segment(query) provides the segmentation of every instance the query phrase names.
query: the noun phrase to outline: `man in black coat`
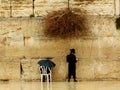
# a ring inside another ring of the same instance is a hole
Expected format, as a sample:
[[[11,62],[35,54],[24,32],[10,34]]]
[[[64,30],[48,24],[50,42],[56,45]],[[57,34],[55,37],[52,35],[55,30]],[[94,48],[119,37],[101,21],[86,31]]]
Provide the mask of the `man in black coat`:
[[[75,83],[77,81],[76,78],[76,62],[77,62],[75,54],[75,49],[70,49],[70,53],[71,54],[67,55],[68,69],[68,83],[70,81],[71,77],[72,76],[73,76]]]

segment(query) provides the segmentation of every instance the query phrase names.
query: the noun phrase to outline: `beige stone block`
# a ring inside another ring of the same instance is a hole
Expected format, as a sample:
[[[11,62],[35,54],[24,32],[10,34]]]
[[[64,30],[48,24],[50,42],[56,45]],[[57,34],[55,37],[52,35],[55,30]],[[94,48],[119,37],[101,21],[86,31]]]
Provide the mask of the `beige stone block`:
[[[0,26],[1,31],[0,34],[3,35],[7,36],[8,35],[16,33],[21,30],[21,24],[20,26],[21,22],[20,24],[20,19],[14,18],[15,19],[11,18],[9,18],[5,19],[7,18],[2,18],[0,21],[1,25]],[[8,29],[8,27],[9,27],[9,28]]]
[[[77,64],[76,65],[76,74],[78,75],[76,75],[78,79],[83,80],[94,80],[95,78],[95,74],[94,76],[95,70],[95,60],[93,59],[86,59],[88,60],[82,59],[84,60],[78,60]]]
[[[68,80],[68,65],[66,61],[66,57],[65,56],[63,57],[55,57],[51,60],[57,65],[51,69],[52,71],[52,77],[53,81],[66,81],[67,78]]]
[[[112,17],[108,16],[110,17],[102,16],[88,15],[87,17],[86,15],[87,22],[88,20],[88,24],[89,30],[91,30],[93,33],[93,37],[97,37],[96,38],[100,36],[101,37],[107,37],[105,36],[110,37],[117,35],[115,23],[115,19],[116,18]]]
[[[28,58],[37,58],[40,59],[38,58],[42,56],[40,53],[40,52],[39,48],[33,47],[25,47],[24,50],[24,56]]]
[[[109,36],[107,37],[114,36],[116,34],[115,27],[116,29],[114,18],[110,17],[108,18],[101,18],[99,22],[98,20],[99,24],[98,25],[100,24],[100,28],[98,28],[99,32],[98,30],[99,36],[107,36]]]
[[[117,66],[118,61],[117,61],[113,59],[114,60],[110,59],[107,59],[103,58],[102,60],[96,60],[95,71],[95,79],[102,80],[110,80],[118,78],[117,76],[119,75],[118,71],[119,73],[119,68],[117,67],[118,65]]]
[[[71,42],[70,48],[75,48],[76,50],[76,56],[79,58],[88,58],[86,59],[91,58],[92,58],[95,57],[93,58],[99,57],[99,53],[100,49],[99,40],[97,39],[89,39],[85,40],[81,39],[77,40],[73,39]]]
[[[113,37],[104,37],[99,39],[100,45],[100,56],[103,57],[115,57],[115,50],[116,50],[114,46],[115,46],[115,38]]]
[[[27,47],[32,47],[36,48],[34,47],[39,48],[40,44],[41,44],[40,41],[41,41],[39,37],[24,37],[24,46]]]
[[[67,53],[69,50],[69,43],[65,42],[67,41],[61,40],[53,40],[55,39],[51,40],[46,40],[48,39],[45,40],[41,40],[40,42],[39,49],[40,47],[39,52],[40,50],[39,54],[44,57],[53,57],[62,56],[66,55],[66,50],[68,50]]]
[[[29,18],[21,18],[20,20],[22,32],[24,36],[31,36],[33,32],[32,32],[34,27],[33,26],[31,23],[32,23],[32,20]]]
[[[23,59],[21,60],[22,70],[23,68],[22,79],[25,80],[35,80],[40,79],[39,65],[36,63],[38,63],[38,59]]]
[[[9,33],[9,35],[7,35],[6,40],[7,38],[6,43],[6,45],[9,46],[19,47],[23,47],[24,45],[24,39],[23,34],[17,33]]]
[[[5,80],[3,79],[7,80],[5,79],[12,80],[10,79],[15,80],[19,80],[20,78],[20,65],[19,61],[15,61],[11,60],[11,62],[8,58],[7,60],[4,59],[0,61],[0,79],[1,79]]]
[[[30,36],[36,37],[42,35],[43,35],[43,28],[44,24],[42,19],[39,17],[37,18],[23,18],[19,20],[21,20],[21,24],[22,32],[23,33],[25,37],[32,37]]]
[[[25,56],[25,54],[24,47],[19,46],[21,47],[19,47],[7,46],[5,48],[5,57],[16,58],[20,58],[24,56]]]

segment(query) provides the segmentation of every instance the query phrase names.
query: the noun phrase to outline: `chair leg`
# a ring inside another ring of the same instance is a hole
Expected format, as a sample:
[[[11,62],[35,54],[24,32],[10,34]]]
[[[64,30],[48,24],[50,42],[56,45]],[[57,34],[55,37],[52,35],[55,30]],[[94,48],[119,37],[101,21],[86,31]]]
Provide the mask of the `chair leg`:
[[[51,75],[41,75],[41,82],[43,82],[43,77],[46,76],[47,80],[48,83],[49,81],[52,82],[52,78]]]
[[[49,75],[45,75],[47,76],[47,82],[49,82]]]
[[[52,82],[52,76],[50,74],[50,82]]]

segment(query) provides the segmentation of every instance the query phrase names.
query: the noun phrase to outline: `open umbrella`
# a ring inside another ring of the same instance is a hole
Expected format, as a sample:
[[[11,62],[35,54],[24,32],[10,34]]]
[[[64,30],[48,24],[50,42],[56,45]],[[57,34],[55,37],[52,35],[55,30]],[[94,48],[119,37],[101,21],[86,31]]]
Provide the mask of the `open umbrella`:
[[[42,66],[51,67],[55,67],[55,63],[52,61],[48,59],[44,59],[46,60],[42,60],[38,61],[38,64]]]

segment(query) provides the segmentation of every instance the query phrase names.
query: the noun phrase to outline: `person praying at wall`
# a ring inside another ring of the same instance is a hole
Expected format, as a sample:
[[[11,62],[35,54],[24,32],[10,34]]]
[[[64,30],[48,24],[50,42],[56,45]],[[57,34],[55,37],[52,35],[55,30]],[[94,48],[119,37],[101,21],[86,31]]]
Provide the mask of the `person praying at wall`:
[[[75,49],[70,49],[70,54],[66,56],[68,57],[66,57],[68,64],[68,81],[69,83],[72,75],[75,83],[76,81],[77,83],[76,76],[76,62],[77,62],[75,53]]]

